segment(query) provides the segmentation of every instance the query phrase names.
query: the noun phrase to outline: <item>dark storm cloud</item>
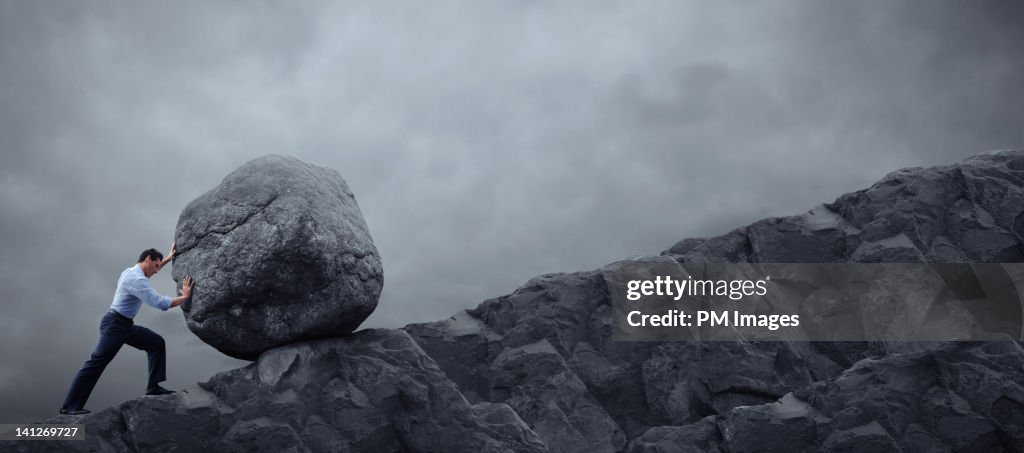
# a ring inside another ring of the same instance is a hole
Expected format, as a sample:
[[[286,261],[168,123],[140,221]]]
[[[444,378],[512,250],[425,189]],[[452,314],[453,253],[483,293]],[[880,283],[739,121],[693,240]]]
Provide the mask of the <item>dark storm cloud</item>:
[[[246,159],[281,152],[339,170],[354,190],[382,255],[386,274],[381,304],[365,326],[397,327],[409,322],[436,320],[504,293],[540,273],[591,269],[630,255],[657,253],[683,237],[717,234],[762,217],[796,213],[868,184],[898,167],[948,163],[987,149],[1021,147],[1024,69],[1020,5],[1014,3],[880,2],[640,2],[635,4],[434,2],[427,4],[278,3],[214,4],[0,2],[0,295],[2,299],[0,358],[0,421],[25,421],[49,414],[58,407],[72,375],[94,346],[98,321],[110,300],[117,275],[144,247],[168,248],[179,211]],[[169,346],[169,387],[179,387],[240,364],[207,347],[186,330],[179,313],[142,309],[138,322],[164,334]],[[99,409],[142,392],[145,355],[127,347],[105,373],[89,405]],[[169,293],[174,286],[167,271],[153,278],[158,289]]]

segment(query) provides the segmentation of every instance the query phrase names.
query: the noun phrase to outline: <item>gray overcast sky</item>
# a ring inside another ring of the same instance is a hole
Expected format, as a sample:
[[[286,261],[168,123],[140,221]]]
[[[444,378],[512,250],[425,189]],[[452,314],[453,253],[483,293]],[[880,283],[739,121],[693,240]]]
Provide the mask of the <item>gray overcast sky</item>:
[[[24,422],[56,413],[72,377],[95,345],[99,320],[110,303],[117,276],[147,246],[168,250],[180,209],[247,160],[274,152],[336,169],[350,182],[383,258],[386,285],[379,306],[364,327],[396,327],[412,322],[436,320],[508,292],[538,273],[592,269],[623,257],[660,252],[684,237],[718,234],[766,216],[795,214],[863,186],[900,167],[945,164],[988,149],[1024,147],[1024,28],[1020,2],[706,2],[223,2],[77,2],[0,0],[0,422]],[[168,339],[169,387],[179,388],[242,364],[215,351],[187,331],[180,313],[143,308],[137,320]],[[146,355],[127,346],[107,369],[87,407],[96,410],[143,393]],[[173,288],[169,270],[154,277],[155,287],[169,294]]]

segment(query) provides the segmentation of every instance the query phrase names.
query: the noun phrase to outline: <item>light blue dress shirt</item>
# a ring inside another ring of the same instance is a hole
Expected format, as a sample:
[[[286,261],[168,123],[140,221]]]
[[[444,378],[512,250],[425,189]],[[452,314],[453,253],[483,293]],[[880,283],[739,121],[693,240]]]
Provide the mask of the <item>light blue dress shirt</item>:
[[[144,274],[140,266],[137,265],[124,270],[120,276],[112,303],[110,308],[129,318],[134,318],[138,312],[143,302],[158,309],[165,311],[171,307],[172,301],[171,297],[159,294],[150,284],[149,279]]]

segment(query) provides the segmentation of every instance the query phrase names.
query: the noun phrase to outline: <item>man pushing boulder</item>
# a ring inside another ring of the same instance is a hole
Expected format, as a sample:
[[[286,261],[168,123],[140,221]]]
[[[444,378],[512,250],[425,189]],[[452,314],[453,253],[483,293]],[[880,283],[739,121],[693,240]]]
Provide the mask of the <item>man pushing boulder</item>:
[[[100,323],[100,338],[93,353],[74,378],[59,414],[78,415],[89,413],[84,406],[103,371],[125,343],[148,353],[148,382],[146,395],[162,395],[175,393],[160,386],[160,382],[166,380],[166,354],[164,338],[145,327],[135,325],[133,320],[143,303],[164,311],[179,306],[191,298],[193,282],[190,276],[185,277],[180,296],[174,298],[159,294],[150,284],[149,279],[173,259],[176,252],[176,245],[172,244],[171,249],[167,257],[155,249],[147,249],[140,254],[137,264],[124,270],[118,281],[112,304]]]

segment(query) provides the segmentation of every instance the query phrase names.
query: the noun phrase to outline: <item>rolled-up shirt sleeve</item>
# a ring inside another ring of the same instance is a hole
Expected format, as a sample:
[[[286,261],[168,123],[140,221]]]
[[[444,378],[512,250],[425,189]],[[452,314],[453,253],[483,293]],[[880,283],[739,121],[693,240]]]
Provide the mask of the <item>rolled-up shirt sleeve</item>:
[[[128,287],[130,293],[144,302],[149,305],[164,311],[168,310],[172,304],[172,298],[168,296],[159,294],[150,284],[148,278],[137,278]]]

